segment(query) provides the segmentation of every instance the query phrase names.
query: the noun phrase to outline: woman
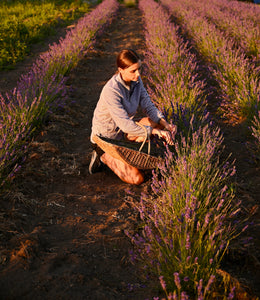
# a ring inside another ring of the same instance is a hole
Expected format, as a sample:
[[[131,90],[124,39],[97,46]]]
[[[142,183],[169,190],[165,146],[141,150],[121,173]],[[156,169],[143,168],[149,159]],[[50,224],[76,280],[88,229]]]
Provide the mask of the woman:
[[[123,181],[132,184],[141,184],[144,180],[143,174],[140,170],[121,161],[104,152],[96,145],[93,142],[93,136],[96,135],[114,139],[122,139],[125,135],[128,140],[141,142],[147,135],[157,135],[165,139],[168,143],[172,143],[171,132],[177,130],[175,126],[168,123],[161,112],[157,109],[150,99],[149,95],[144,87],[140,76],[141,60],[137,53],[134,50],[128,49],[121,51],[117,57],[117,62],[118,72],[107,82],[102,91],[93,115],[92,126],[91,141],[94,147],[89,168],[90,175],[99,169],[101,162],[105,164]],[[137,112],[138,108],[141,108],[146,117],[138,121],[144,126],[137,125],[133,118]]]

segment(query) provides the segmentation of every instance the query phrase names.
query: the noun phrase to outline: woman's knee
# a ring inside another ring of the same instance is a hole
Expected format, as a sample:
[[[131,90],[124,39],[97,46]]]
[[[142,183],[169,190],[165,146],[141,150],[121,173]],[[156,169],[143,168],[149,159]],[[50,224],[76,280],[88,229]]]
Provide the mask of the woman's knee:
[[[125,172],[121,172],[118,170],[115,171],[115,172],[121,180],[127,183],[135,185],[139,185],[144,181],[144,177],[142,173],[137,169],[133,167],[127,167],[127,171]]]
[[[139,171],[138,172],[134,177],[133,176],[131,181],[133,182],[128,182],[135,185],[140,185],[142,182],[143,184],[144,178],[143,174]]]
[[[138,177],[136,180],[135,185],[139,185],[143,183],[144,181],[144,177],[142,174],[139,176]]]
[[[143,175],[138,169],[131,166],[119,160],[114,158],[110,155],[108,153],[104,153],[101,157],[101,161],[107,165],[121,180],[125,182],[130,184],[139,185],[144,181],[144,177]]]

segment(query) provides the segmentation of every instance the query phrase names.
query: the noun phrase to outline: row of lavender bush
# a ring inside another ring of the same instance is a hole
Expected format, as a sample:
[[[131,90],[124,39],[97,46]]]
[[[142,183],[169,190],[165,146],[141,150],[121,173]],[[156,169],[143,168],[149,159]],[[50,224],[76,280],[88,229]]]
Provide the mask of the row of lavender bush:
[[[226,0],[211,0],[210,2],[215,5],[220,9],[224,11],[228,11],[240,17],[241,20],[248,21],[252,21],[256,24],[260,25],[260,21],[259,16],[260,8],[258,5],[250,3],[244,1],[240,1],[232,0],[234,1]],[[207,0],[202,0],[203,2],[207,2]]]
[[[146,30],[145,37],[148,48],[147,53],[149,74],[147,76],[148,82],[151,86],[150,93],[154,92],[154,99],[165,112],[167,119],[177,125],[178,131],[175,144],[168,148],[165,160],[153,174],[152,193],[142,195],[140,202],[133,202],[134,207],[139,211],[143,223],[142,232],[133,235],[128,233],[137,250],[132,254],[135,261],[142,265],[148,276],[157,277],[168,299],[213,299],[219,296],[223,299],[232,299],[234,290],[225,282],[218,271],[222,259],[231,240],[235,238],[239,231],[239,226],[236,222],[240,209],[234,198],[234,194],[230,180],[235,172],[234,164],[220,160],[223,139],[219,129],[212,126],[207,115],[204,115],[205,107],[203,84],[194,75],[197,69],[195,59],[181,38],[177,35],[178,29],[169,21],[169,17],[160,5],[151,0],[141,0],[138,5],[142,11]],[[181,86],[183,94],[178,94]]]
[[[196,10],[197,13],[204,17],[208,20],[212,22],[223,32],[225,36],[230,37],[234,40],[237,45],[237,47],[242,48],[247,56],[252,57],[258,59],[260,58],[260,24],[255,22],[251,19],[244,20],[240,15],[236,14],[235,15],[233,11],[225,10],[221,7],[215,3],[210,2],[206,1],[202,1],[198,2],[190,0],[186,0],[182,2],[187,10]],[[258,9],[260,15],[260,7],[255,6],[256,11]]]
[[[0,96],[0,186],[2,186],[12,178],[24,159],[26,150],[26,145],[30,136],[46,117],[46,113],[53,112],[65,99],[66,88],[65,84],[66,80],[65,75],[82,59],[93,42],[96,35],[109,21],[118,8],[118,2],[115,0],[105,0],[95,8],[95,9],[80,20],[73,29],[67,32],[66,37],[50,47],[48,51],[40,56],[33,65],[29,72],[21,77],[16,87],[10,92]]]
[[[208,62],[216,80],[220,88],[220,109],[223,117],[234,120],[241,122],[245,121],[250,128],[256,138],[257,144],[260,151],[260,137],[259,133],[260,115],[260,86],[259,67],[256,61],[246,57],[245,53],[241,48],[237,49],[233,40],[227,39],[223,33],[213,24],[208,22],[208,20],[194,11],[188,9],[187,5],[181,1],[175,0],[171,1],[167,0],[162,0],[161,3],[167,7],[175,17],[177,17],[190,36],[195,42],[198,50]]]
[[[198,67],[196,63],[195,56],[191,54],[186,44],[177,34],[178,28],[171,25],[168,14],[164,13],[162,9],[160,10],[161,18],[156,23],[156,27],[153,22],[146,22],[146,48],[148,49],[146,55],[146,65],[149,65],[147,77],[149,84],[148,90],[152,100],[156,102],[159,107],[164,110],[166,109],[172,111],[172,106],[174,103],[181,107],[185,106],[190,108],[194,112],[199,110],[200,112],[205,109],[204,83],[198,79]],[[158,30],[164,32],[159,37]],[[172,99],[176,99],[173,104]],[[175,106],[173,109],[178,109]]]

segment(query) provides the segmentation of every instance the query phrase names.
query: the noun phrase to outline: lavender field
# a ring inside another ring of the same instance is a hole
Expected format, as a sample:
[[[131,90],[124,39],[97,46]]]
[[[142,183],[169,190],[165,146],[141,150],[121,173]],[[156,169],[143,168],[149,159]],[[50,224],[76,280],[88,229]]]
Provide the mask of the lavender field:
[[[72,299],[259,299],[259,219],[258,206],[260,190],[260,95],[259,58],[260,5],[238,1],[149,0],[141,0],[132,7],[113,0],[104,0],[84,16],[59,42],[49,45],[49,50],[41,54],[21,77],[13,89],[0,94],[0,185],[1,189],[0,264],[2,274],[0,278],[0,297],[7,299],[24,299],[35,297],[41,299]],[[86,173],[91,151],[89,136],[92,114],[101,88],[113,72],[114,56],[123,47],[134,47],[144,58],[142,76],[152,100],[163,112],[169,122],[178,125],[174,145],[167,147],[164,160],[141,187],[135,187],[122,183],[108,170],[92,176]],[[32,280],[26,286],[21,279],[23,272]],[[11,284],[14,273],[19,278],[17,286]]]

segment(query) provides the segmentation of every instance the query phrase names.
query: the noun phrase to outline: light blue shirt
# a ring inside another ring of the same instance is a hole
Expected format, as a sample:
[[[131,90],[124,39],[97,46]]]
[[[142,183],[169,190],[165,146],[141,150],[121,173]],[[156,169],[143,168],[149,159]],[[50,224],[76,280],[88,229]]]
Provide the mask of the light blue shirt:
[[[117,73],[106,83],[101,92],[99,100],[95,109],[92,124],[91,142],[93,135],[98,135],[110,138],[117,138],[121,135],[118,134],[119,131],[136,136],[142,136],[151,135],[152,127],[145,125],[146,131],[135,123],[133,119],[139,107],[142,109],[143,113],[156,123],[159,123],[160,119],[163,118],[163,114],[158,110],[151,100],[146,90],[140,77],[137,82],[132,82],[130,87],[125,84],[121,77],[120,73]]]

